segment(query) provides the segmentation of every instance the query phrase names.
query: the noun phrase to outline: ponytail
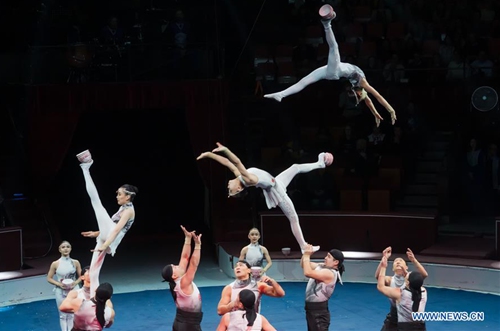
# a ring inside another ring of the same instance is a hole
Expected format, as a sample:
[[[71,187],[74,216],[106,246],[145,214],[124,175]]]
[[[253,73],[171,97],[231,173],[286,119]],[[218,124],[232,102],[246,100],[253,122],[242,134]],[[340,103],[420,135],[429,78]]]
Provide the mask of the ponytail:
[[[252,327],[254,324],[255,319],[257,318],[256,307],[256,301],[255,303],[256,297],[255,295],[251,290],[245,289],[239,293],[239,299],[245,311],[243,318],[247,317],[246,318],[248,322],[247,326]]]
[[[421,299],[421,289],[416,289],[410,288],[410,291],[412,295],[412,302],[413,300],[412,311],[414,312],[418,312],[419,307]]]
[[[412,295],[412,300],[413,302],[412,309],[413,313],[418,311],[422,295],[422,293],[423,277],[421,273],[414,271],[416,272],[411,272],[409,276],[408,275],[409,285],[409,289]]]
[[[255,308],[255,304],[254,306],[250,308],[246,308],[245,306],[245,313],[243,316],[244,318],[245,316],[248,322],[247,326],[253,326],[255,321],[257,317],[257,314]]]
[[[96,317],[98,321],[102,328],[104,328],[106,323],[105,314],[106,303],[111,297],[113,293],[113,287],[108,283],[103,283],[96,289],[96,293],[93,301],[96,303]]]
[[[164,267],[162,271],[162,278],[169,283],[169,286],[171,294],[174,300],[175,303],[176,301],[176,294],[175,290],[176,284],[172,277],[173,275],[173,266],[170,264]]]
[[[176,295],[177,297],[175,290],[174,290],[176,286],[176,283],[172,281],[167,282],[169,283],[169,288],[174,301],[175,303],[176,301]]]
[[[345,265],[344,267],[343,263],[340,263],[338,266],[338,271],[340,275],[341,277],[342,275],[345,271]],[[339,281],[339,279],[336,280]]]
[[[96,316],[98,321],[102,328],[106,327],[105,326],[105,317],[104,313],[106,305],[106,302],[107,301],[96,298],[95,300],[96,306]]]

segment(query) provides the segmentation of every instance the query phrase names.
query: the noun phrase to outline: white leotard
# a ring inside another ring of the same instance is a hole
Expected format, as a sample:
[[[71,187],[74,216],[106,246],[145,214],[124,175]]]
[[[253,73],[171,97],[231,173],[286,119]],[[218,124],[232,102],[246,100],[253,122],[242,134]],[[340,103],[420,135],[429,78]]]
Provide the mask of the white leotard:
[[[246,170],[252,174],[254,174],[258,179],[258,183],[254,186],[262,189],[266,202],[268,209],[275,208],[283,200],[286,195],[286,186],[267,172],[263,170],[256,168],[250,168]],[[245,182],[241,176],[238,176],[240,180],[245,187],[249,187]]]
[[[255,244],[249,244],[247,247],[247,252],[245,256],[245,260],[253,267],[261,267],[263,263],[264,255],[261,248],[259,244]]]

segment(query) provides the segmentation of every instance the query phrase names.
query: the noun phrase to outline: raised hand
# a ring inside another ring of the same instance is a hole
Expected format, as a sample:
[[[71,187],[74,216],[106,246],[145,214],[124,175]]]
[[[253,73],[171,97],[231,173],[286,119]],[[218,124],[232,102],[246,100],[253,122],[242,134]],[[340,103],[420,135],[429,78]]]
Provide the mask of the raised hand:
[[[387,257],[385,256],[383,256],[381,262],[381,267],[387,268],[388,262]]]
[[[384,257],[387,257],[385,258],[389,259],[392,253],[392,247],[390,246],[388,247],[382,252]]]
[[[181,225],[182,226],[180,226],[185,235],[186,238],[190,239],[192,238],[195,231],[190,232],[186,230],[186,228],[185,227]]]
[[[202,234],[197,235],[193,232],[195,231],[192,232],[192,237],[195,243],[196,244],[201,245],[201,238]]]
[[[215,153],[217,152],[222,153],[226,151],[227,149],[227,148],[218,142],[216,143],[218,147],[213,150],[212,152]]]
[[[406,253],[408,257],[408,259],[412,262],[414,262],[415,258],[414,254],[410,248],[407,248],[407,252]]]
[[[313,246],[309,244],[307,244],[304,249],[303,251],[303,255],[307,255],[311,256],[314,253]]]

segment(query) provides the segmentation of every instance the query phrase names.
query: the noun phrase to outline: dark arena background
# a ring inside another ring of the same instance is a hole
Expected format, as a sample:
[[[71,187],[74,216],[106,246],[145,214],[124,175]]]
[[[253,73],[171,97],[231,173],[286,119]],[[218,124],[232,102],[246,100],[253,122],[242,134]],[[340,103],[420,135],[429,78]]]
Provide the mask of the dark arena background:
[[[258,167],[276,176],[293,164],[316,162],[321,151],[335,155],[332,166],[296,176],[287,188],[307,241],[322,248],[311,257],[321,263],[332,247],[344,251],[346,270],[329,302],[332,330],[380,330],[389,309],[388,299],[377,290],[375,274],[385,247],[393,247],[388,270],[397,256],[405,259],[411,271],[416,268],[407,254],[408,247],[429,274],[423,283],[428,292],[427,312],[481,312],[479,319],[427,321],[427,330],[491,330],[500,328],[500,156],[500,115],[498,99],[500,84],[500,2],[496,0],[137,0],[110,1],[78,0],[20,0],[1,2],[0,87],[0,330],[60,330],[53,286],[46,281],[51,263],[60,258],[59,245],[64,239],[72,243],[71,257],[89,266],[95,242],[80,232],[99,229],[76,155],[88,148],[94,161],[91,172],[103,205],[110,215],[117,211],[116,192],[123,183],[137,186],[139,191],[134,202],[136,218],[113,257],[107,254],[99,280],[113,284],[116,330],[169,330],[177,310],[161,274],[164,264],[178,264],[184,238],[180,225],[203,234],[201,262],[194,280],[203,295],[203,330],[215,330],[221,321],[216,309],[223,287],[234,281],[236,264],[253,226],[260,230],[260,244],[268,248],[273,264],[266,274],[280,283],[287,293],[281,298],[263,298],[261,312],[277,330],[307,331],[304,303],[307,278],[300,264],[302,253],[280,208],[268,209],[261,188],[250,188],[243,199],[228,198],[228,182],[235,175],[214,160],[195,160],[201,153],[215,149],[218,141],[232,150],[247,168]],[[331,23],[339,48],[341,61],[359,66],[369,82],[396,110],[397,122],[392,126],[389,112],[372,96],[373,103],[383,119],[379,128],[364,101],[357,105],[348,79],[318,81],[278,102],[263,95],[285,90],[328,61],[329,50],[318,9],[325,4],[333,6],[337,16]]]

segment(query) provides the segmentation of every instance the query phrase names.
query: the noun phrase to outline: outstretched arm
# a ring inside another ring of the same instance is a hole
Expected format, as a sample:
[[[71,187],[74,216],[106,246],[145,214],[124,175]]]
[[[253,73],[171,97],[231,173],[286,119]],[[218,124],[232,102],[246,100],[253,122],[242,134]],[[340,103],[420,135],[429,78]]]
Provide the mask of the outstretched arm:
[[[180,285],[183,292],[187,295],[191,295],[193,292],[193,288],[192,283],[194,278],[200,261],[201,251],[201,234],[197,236],[193,233],[193,239],[195,243],[195,247],[190,259],[188,268],[185,274],[181,279]]]
[[[258,177],[248,172],[244,165],[243,165],[238,157],[229,150],[229,149],[218,142],[217,143],[217,148],[212,151],[212,152],[216,152],[223,153],[229,160],[237,169],[241,175],[243,179],[247,185],[254,185],[258,183]]]
[[[374,115],[376,123],[376,126],[379,127],[380,125],[381,120],[383,120],[383,119],[376,109],[371,99],[367,96],[365,99],[365,103],[373,115]]]
[[[333,273],[325,269],[320,270],[316,270],[311,268],[310,257],[313,253],[312,246],[308,245],[307,249],[304,252],[302,258],[302,265],[304,272],[304,276],[315,279],[315,280],[329,284],[336,279],[333,278],[335,277]]]
[[[376,89],[371,86],[365,78],[361,78],[360,86],[364,88],[367,92],[373,95],[382,106],[387,109],[391,116],[391,121],[393,125],[395,124],[396,120],[397,120],[395,111],[392,107],[386,100]]]
[[[418,272],[421,273],[424,278],[428,277],[428,274],[426,270],[420,263],[416,258],[410,248],[408,248],[407,251],[407,255],[409,259],[415,266]]]
[[[193,236],[193,232],[191,232],[187,231],[185,227],[181,225],[181,228],[185,235],[185,240],[181,254],[180,260],[178,264],[179,268],[185,271],[189,262],[189,259],[191,255],[191,241]]]
[[[208,158],[212,159],[218,162],[229,169],[236,177],[240,176],[241,174],[234,164],[230,162],[227,158],[216,154],[212,152],[204,152],[197,157],[197,160],[202,160],[200,159]]]
[[[393,247],[389,246],[382,252],[384,258],[385,256],[387,260],[389,259],[392,253],[392,248]],[[375,273],[375,278],[378,279],[382,265],[382,259],[378,266]],[[389,286],[391,281],[391,277],[389,276],[385,276],[385,285],[388,286]]]
[[[399,300],[401,296],[401,290],[398,288],[391,288],[390,286],[386,286],[385,281],[386,272],[387,264],[387,259],[385,256],[382,258],[380,272],[377,282],[377,288],[379,291],[390,299]]]

